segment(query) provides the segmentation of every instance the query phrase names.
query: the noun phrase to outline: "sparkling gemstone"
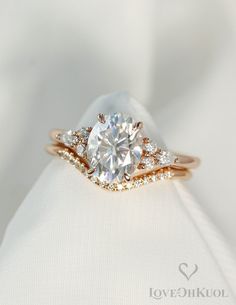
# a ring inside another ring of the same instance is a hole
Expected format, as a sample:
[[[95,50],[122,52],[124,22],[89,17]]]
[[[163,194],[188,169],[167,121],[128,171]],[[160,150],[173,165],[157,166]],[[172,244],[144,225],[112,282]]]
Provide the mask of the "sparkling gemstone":
[[[126,188],[129,189],[131,189],[133,186],[132,182],[127,182],[126,184]]]
[[[65,131],[61,136],[61,140],[65,145],[69,147],[75,144],[77,140],[77,137],[74,135],[72,130],[68,130],[70,131]]]
[[[87,154],[90,165],[96,169],[93,175],[97,176],[100,181],[105,181],[109,183],[114,182],[122,182],[125,173],[131,176],[139,164],[142,153],[142,139],[143,137],[140,131],[135,131],[134,126],[134,120],[130,117],[124,114],[119,113],[115,113],[110,115],[105,116],[105,123],[97,122],[91,132],[88,141]]]
[[[76,148],[76,151],[79,156],[83,157],[85,153],[86,148],[85,147],[84,145],[80,144],[78,144]]]
[[[147,150],[147,152],[152,154],[156,152],[157,148],[157,144],[151,141],[149,142],[144,144],[144,148],[146,152]]]
[[[159,176],[160,181],[161,180],[165,180],[165,174],[164,173],[160,173]]]
[[[143,182],[145,185],[149,183],[148,177],[146,175],[143,179]]]
[[[152,175],[151,180],[154,182],[158,180],[158,179],[157,175]]]
[[[162,165],[162,167],[171,165],[174,161],[175,160],[175,156],[171,153],[168,151],[163,150],[159,153],[158,158],[158,162],[161,167]]]
[[[123,188],[122,184],[120,182],[117,186],[118,191],[121,191]]]
[[[78,132],[81,136],[83,138],[86,140],[88,140],[89,134],[90,134],[88,130],[86,128],[82,127]]]
[[[153,168],[156,164],[155,159],[152,157],[144,157],[146,158],[142,159],[142,164],[143,164],[145,168],[149,169]]]
[[[141,187],[143,184],[143,180],[142,179],[139,179],[135,180],[134,184],[136,188]]]

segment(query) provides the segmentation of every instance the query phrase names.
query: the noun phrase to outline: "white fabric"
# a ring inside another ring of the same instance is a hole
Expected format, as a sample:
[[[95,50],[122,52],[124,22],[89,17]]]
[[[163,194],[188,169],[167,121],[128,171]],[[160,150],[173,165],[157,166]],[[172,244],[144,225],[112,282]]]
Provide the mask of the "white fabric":
[[[232,162],[236,154],[235,132],[236,128],[236,85],[236,0],[141,0],[137,1],[131,0],[11,0],[0,2],[0,35],[1,39],[0,60],[0,120],[1,140],[0,161],[0,240],[8,222],[50,159],[42,150],[48,139],[48,130],[54,127],[68,128],[76,124],[93,99],[99,95],[117,90],[127,90],[149,109],[153,118],[157,121],[163,137],[170,148],[198,155],[202,160],[202,165],[188,184],[208,215],[226,237],[228,243],[236,249],[235,218],[236,211],[235,198],[235,182],[236,162]]]
[[[45,170],[20,207],[8,228],[0,252],[0,304],[7,305],[92,305],[123,305],[152,304],[156,303],[181,305],[188,304],[235,304],[234,296],[236,279],[235,264],[224,242],[217,231],[211,224],[192,197],[180,182],[165,181],[150,185],[128,192],[114,193],[105,191],[92,184],[70,165],[59,159],[53,161]],[[127,94],[116,94],[112,99],[102,98],[93,104],[79,125],[92,124],[98,111],[110,112],[119,108],[144,121],[147,131],[154,137],[156,130],[155,125],[144,108],[132,100],[126,103]],[[202,287],[223,289],[228,293],[228,298],[201,298],[197,300],[193,298],[172,298],[157,300],[150,298],[148,290],[152,287],[162,289],[184,287],[191,288]],[[179,265],[184,262],[191,266],[197,264],[199,269],[189,281],[178,271]]]

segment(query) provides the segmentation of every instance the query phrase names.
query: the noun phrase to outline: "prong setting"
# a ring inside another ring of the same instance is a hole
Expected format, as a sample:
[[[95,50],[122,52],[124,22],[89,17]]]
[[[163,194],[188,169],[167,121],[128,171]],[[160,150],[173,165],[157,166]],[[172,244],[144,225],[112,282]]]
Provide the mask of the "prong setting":
[[[89,168],[87,172],[88,176],[92,176],[96,169],[92,167],[90,169]]]
[[[125,181],[129,182],[131,180],[131,176],[127,173],[124,173],[124,177]]]
[[[103,124],[106,122],[105,115],[103,113],[99,113],[97,119],[98,117],[98,121]]]
[[[134,130],[139,130],[143,129],[143,122],[139,121],[140,122],[136,122],[134,125]]]
[[[147,144],[150,143],[150,139],[148,137],[144,137],[143,140],[143,144]]]

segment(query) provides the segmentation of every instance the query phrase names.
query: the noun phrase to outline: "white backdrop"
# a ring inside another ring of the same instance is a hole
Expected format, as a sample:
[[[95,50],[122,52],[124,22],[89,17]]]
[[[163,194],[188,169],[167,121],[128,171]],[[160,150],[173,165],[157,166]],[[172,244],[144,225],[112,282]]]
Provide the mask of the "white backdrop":
[[[50,158],[44,153],[43,148],[48,139],[48,131],[54,127],[73,127],[77,122],[93,99],[98,95],[116,90],[126,89],[148,108],[159,126],[161,134],[170,148],[192,154],[199,155],[202,160],[202,165],[188,185],[194,195],[204,206],[205,211],[224,234],[232,247],[236,246],[235,226],[236,198],[234,188],[236,167],[233,161],[236,151],[234,131],[236,126],[235,104],[236,50],[235,36],[236,22],[236,5],[234,1],[226,0],[177,0],[173,1],[147,0],[136,1],[128,0],[111,1],[107,0],[79,1],[66,0],[17,1],[13,0],[8,2],[0,1],[0,119],[1,141],[0,164],[0,228],[1,236],[9,220]]]

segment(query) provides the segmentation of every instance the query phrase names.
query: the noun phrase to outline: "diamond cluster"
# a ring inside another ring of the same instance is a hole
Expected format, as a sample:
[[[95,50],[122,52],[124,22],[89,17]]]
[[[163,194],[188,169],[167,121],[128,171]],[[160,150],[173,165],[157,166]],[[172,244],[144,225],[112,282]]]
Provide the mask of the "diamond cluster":
[[[120,113],[116,113],[108,115],[98,115],[98,121],[93,128],[82,128],[76,131],[69,130],[58,134],[58,140],[63,143],[66,147],[58,152],[59,156],[73,164],[93,182],[107,189],[116,190],[131,189],[157,180],[168,179],[172,177],[171,166],[176,159],[174,155],[168,151],[160,149],[156,143],[143,136],[141,122],[135,122],[130,116]],[[137,177],[138,169],[146,169],[150,172]]]
[[[169,151],[158,148],[157,144],[147,138],[144,139],[143,150],[143,155],[139,165],[139,169],[152,169],[156,167],[161,167],[159,168],[167,167],[174,163],[176,159],[176,156],[170,152]]]
[[[85,128],[83,127],[77,131],[73,131],[71,130],[65,131],[60,135],[59,135],[61,142],[63,142],[65,146],[75,149],[78,156],[82,157],[86,157],[86,149],[89,136],[90,132],[91,132],[91,128]]]

